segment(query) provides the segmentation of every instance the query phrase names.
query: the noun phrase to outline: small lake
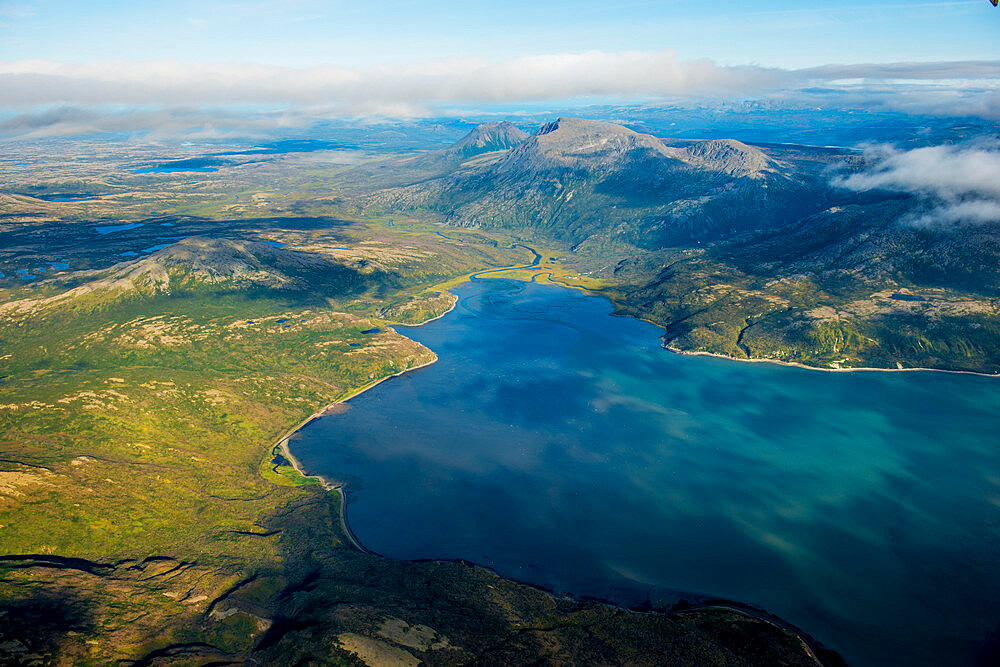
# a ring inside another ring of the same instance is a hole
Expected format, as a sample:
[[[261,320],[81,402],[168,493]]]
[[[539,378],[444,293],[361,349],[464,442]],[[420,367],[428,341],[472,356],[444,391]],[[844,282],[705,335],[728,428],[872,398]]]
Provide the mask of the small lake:
[[[151,167],[133,170],[132,174],[159,174],[192,173],[208,173],[217,172],[219,168],[211,167]]]
[[[146,223],[124,223],[126,224],[95,226],[94,229],[98,234],[103,235],[134,229],[141,227]]]
[[[930,372],[836,373],[674,354],[660,347],[660,328],[635,319],[612,316],[608,300],[553,286],[486,278],[463,285],[455,311],[422,327],[398,327],[439,354],[438,363],[383,383],[348,402],[348,411],[313,421],[291,445],[306,469],[347,484],[347,518],[360,542],[377,553],[399,559],[464,559],[494,568],[500,574],[560,591],[639,606],[720,598],[758,606],[798,626],[857,666],[997,664],[1000,650],[1000,379]]]
[[[69,203],[95,201],[100,199],[100,196],[92,194],[58,194],[50,193],[48,194],[31,194],[26,196],[45,201],[57,203]]]

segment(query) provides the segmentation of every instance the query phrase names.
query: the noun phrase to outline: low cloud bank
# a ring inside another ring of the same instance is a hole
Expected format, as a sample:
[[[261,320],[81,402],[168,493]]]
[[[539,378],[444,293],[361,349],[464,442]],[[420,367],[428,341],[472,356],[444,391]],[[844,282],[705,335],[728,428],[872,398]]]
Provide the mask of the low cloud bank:
[[[789,78],[789,71],[759,67],[721,67],[707,60],[681,61],[670,51],[658,52],[560,54],[524,57],[496,63],[470,58],[351,69],[332,66],[296,68],[249,64],[158,62],[117,62],[67,63],[47,61],[0,62],[0,89],[4,90],[3,103],[9,107],[59,103],[80,104],[309,104],[338,105],[347,110],[385,106],[464,102],[494,103],[559,99],[589,96],[724,94],[750,94],[782,86]]]
[[[885,146],[868,149],[866,158],[870,166],[867,170],[834,180],[836,185],[858,191],[881,189],[908,193],[925,197],[929,205],[925,212],[906,218],[905,223],[927,227],[995,223],[1000,223],[1000,140],[995,138],[959,144],[927,147],[904,151]]]
[[[155,140],[159,138],[214,139],[237,137],[267,136],[269,132],[279,128],[302,127],[313,119],[299,111],[252,111],[233,109],[201,109],[189,107],[117,111],[110,112],[101,109],[61,106],[38,111],[18,114],[0,121],[0,136],[34,139],[71,136],[82,136],[100,133],[141,133],[146,140]]]
[[[1000,120],[1000,61],[835,65],[797,70],[747,66],[723,66],[708,60],[680,60],[672,50],[653,52],[550,54],[493,62],[472,58],[355,68],[328,66],[296,68],[252,64],[140,61],[73,63],[37,60],[0,63],[0,108],[30,113],[48,105],[158,107],[162,108],[255,105],[322,108],[327,114],[406,117],[428,116],[443,105],[480,105],[574,100],[591,98],[630,100],[676,98],[714,100],[752,97],[835,105],[850,101],[863,107],[955,116],[974,116]]]

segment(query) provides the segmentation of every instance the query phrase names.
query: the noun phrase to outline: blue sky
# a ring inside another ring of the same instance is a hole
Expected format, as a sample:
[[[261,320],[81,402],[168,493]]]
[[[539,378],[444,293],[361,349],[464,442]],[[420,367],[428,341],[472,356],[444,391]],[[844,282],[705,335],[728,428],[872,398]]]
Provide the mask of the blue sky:
[[[609,52],[674,50],[680,59],[709,58],[722,65],[758,64],[791,69],[833,63],[1000,59],[1000,13],[985,0],[919,2],[842,0],[822,2],[660,0],[508,2],[275,0],[250,2],[209,0],[135,1],[4,0],[0,7],[0,60],[45,59],[67,61],[172,59],[185,61],[248,62],[295,66],[330,64],[352,67],[449,58],[478,57],[493,61],[528,55],[600,50]]]
[[[449,0],[267,0],[136,0],[132,1],[0,0],[0,119],[0,132],[82,132],[97,127],[112,130],[134,123],[213,127],[221,108],[267,112],[254,122],[297,125],[325,117],[425,117],[445,113],[604,103],[710,102],[754,100],[796,106],[876,109],[1000,120],[1000,12],[986,0],[793,2],[770,0],[751,2],[678,0],[453,2]]]

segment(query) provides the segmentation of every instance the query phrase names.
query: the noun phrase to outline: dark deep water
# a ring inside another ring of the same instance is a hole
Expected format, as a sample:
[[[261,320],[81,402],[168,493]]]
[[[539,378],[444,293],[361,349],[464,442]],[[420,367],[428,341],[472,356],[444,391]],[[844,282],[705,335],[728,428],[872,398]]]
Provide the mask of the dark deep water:
[[[565,592],[632,604],[668,605],[682,599],[724,598],[758,606],[797,625],[856,665],[996,664],[1000,638],[1000,379],[941,373],[833,373],[674,354],[660,348],[658,327],[634,319],[611,316],[608,301],[562,288],[502,280],[477,280],[459,289],[459,305],[451,314],[421,327],[398,328],[435,351],[441,360],[427,368],[390,380],[347,402],[351,409],[310,423],[291,447],[307,469],[347,483],[350,528],[367,548],[394,558],[462,558],[494,568],[503,575]]]

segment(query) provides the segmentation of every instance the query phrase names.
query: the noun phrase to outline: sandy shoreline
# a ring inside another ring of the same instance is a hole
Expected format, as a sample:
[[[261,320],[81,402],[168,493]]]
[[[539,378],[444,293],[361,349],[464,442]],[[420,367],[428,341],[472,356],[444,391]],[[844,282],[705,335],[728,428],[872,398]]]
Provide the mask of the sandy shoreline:
[[[429,366],[439,359],[432,350],[433,359],[423,364],[402,370],[369,383],[324,407],[301,422],[284,435],[271,450],[279,449],[290,464],[303,478],[315,480],[325,489],[337,491],[341,495],[340,511],[342,524],[347,535],[356,548],[367,553],[371,553],[360,544],[350,531],[345,514],[346,494],[342,484],[334,483],[320,475],[308,474],[290,451],[289,442],[291,437],[315,419],[334,413],[335,406],[342,404],[387,380]],[[699,351],[685,351],[663,342],[663,348],[673,353],[685,356],[708,356],[735,362],[766,363],[815,371],[840,373],[861,372],[930,372],[969,375],[996,378],[1000,375],[969,371],[926,368],[882,368],[866,367],[844,368],[828,368],[775,359],[757,358],[740,358],[718,353]],[[450,292],[456,298],[449,308],[440,314],[416,324],[395,323],[395,326],[421,326],[439,319],[450,313],[457,307],[460,298]],[[594,296],[602,296],[584,287],[564,284],[552,280],[549,273],[549,283],[569,289],[578,289]],[[640,317],[614,312],[616,316],[634,317],[663,329],[663,325]],[[466,280],[480,279],[477,274],[466,276]],[[522,267],[508,267],[515,270]],[[609,299],[614,307],[614,301]],[[390,328],[394,325],[384,325]]]
[[[307,474],[303,469],[300,462],[291,454],[288,444],[292,436],[314,420],[334,413],[335,406],[339,405],[369,390],[385,381],[402,375],[406,373],[430,366],[438,360],[435,353],[434,358],[428,362],[402,370],[396,373],[371,382],[352,392],[332,403],[325,406],[301,422],[283,436],[279,440],[272,449],[280,449],[282,453],[296,471],[305,478],[318,480],[326,489],[341,490],[341,485],[333,483],[319,475]]]
[[[767,363],[816,371],[829,372],[929,372],[971,375],[982,377],[1000,378],[1000,373],[989,373],[973,371],[930,368],[921,367],[895,368],[864,367],[834,368],[810,365],[776,359],[760,358],[746,358],[736,357],[724,354],[701,351],[688,351],[663,343],[662,347],[673,353],[686,356],[706,356],[738,362]],[[619,306],[614,300],[587,287],[565,283],[553,278],[548,274],[548,283],[569,289],[580,290],[592,296],[602,297],[608,299],[616,309],[615,316],[630,317],[646,322],[664,330],[665,326],[659,323],[636,315],[618,312]],[[527,282],[541,284],[537,280],[533,279]],[[535,278],[546,275],[538,273]]]
[[[346,535],[355,548],[365,553],[372,553],[363,546],[351,532],[346,516],[346,493],[343,484],[332,482],[321,475],[307,473],[298,459],[291,453],[289,444],[292,437],[303,428],[316,419],[333,413],[335,407],[365,392],[387,380],[400,376],[406,373],[430,366],[439,359],[432,351],[433,359],[425,363],[402,370],[369,383],[317,411],[301,422],[283,436],[279,440],[271,449],[272,455],[275,450],[280,450],[281,454],[289,463],[304,479],[316,480],[326,491],[336,491],[340,496],[340,521]]]
[[[809,370],[827,372],[928,372],[970,375],[982,377],[1000,378],[1000,373],[989,373],[973,371],[944,369],[920,367],[896,368],[863,367],[835,368],[816,366],[776,359],[760,358],[746,358],[736,357],[724,354],[701,351],[686,351],[663,342],[662,347],[673,353],[686,356],[706,356],[738,362],[766,363]],[[614,300],[607,296],[583,286],[573,285],[552,279],[550,273],[548,283],[570,289],[581,290],[589,295],[607,298],[615,309],[613,316],[630,317],[651,324],[665,331],[667,326],[637,315],[620,312],[621,308]],[[535,279],[527,282],[539,284]],[[535,278],[546,274],[537,274]]]
[[[379,555],[363,546],[350,529],[346,514],[346,490],[343,484],[332,482],[321,475],[306,473],[301,463],[290,451],[290,438],[315,419],[335,413],[336,407],[388,380],[431,365],[439,361],[435,352],[431,351],[433,358],[428,362],[402,370],[369,383],[355,390],[311,415],[285,434],[271,450],[277,450],[303,478],[315,480],[327,491],[337,491],[340,497],[339,519],[345,535],[351,544],[359,551],[367,554]],[[632,613],[680,614],[706,609],[722,609],[756,618],[797,637],[809,657],[821,666],[825,664],[818,656],[810,636],[803,631],[779,618],[745,605],[718,601],[692,606],[688,608],[646,612],[619,605],[609,601],[600,600],[602,604]],[[771,363],[817,370],[843,371],[866,370],[937,370],[932,369],[827,369],[807,366],[790,362],[762,359],[741,359],[708,352],[686,352],[664,345],[666,349],[678,354],[693,356],[713,356],[734,361],[747,361]],[[420,326],[444,317],[458,306],[459,299],[455,294],[455,300],[447,310],[436,316],[416,324],[396,324],[396,326]],[[578,599],[571,595],[558,593],[540,586],[507,577],[502,577],[544,591],[556,598]],[[602,296],[584,287],[560,283],[552,280],[550,273],[549,282],[567,289],[578,289],[592,295]],[[983,374],[966,371],[938,371],[979,375]],[[484,565],[471,563],[493,572],[492,568]],[[477,276],[468,276],[467,280],[482,280]],[[649,322],[663,329],[662,325]]]
[[[346,493],[342,484],[332,482],[321,475],[307,473],[301,463],[290,451],[289,441],[296,433],[316,419],[333,413],[335,407],[369,390],[385,381],[431,365],[439,360],[435,352],[429,350],[433,357],[430,361],[398,372],[368,383],[312,414],[287,432],[271,449],[272,454],[278,449],[294,470],[305,479],[316,480],[326,491],[336,491],[340,496],[340,521],[348,538],[357,549],[366,553],[371,553],[356,538],[350,530],[345,511],[346,503]],[[448,309],[440,314],[415,324],[407,324],[397,323],[383,325],[389,328],[396,326],[422,326],[445,316],[457,307],[459,300],[458,296],[448,290],[444,290],[454,297],[454,301]],[[469,274],[459,284],[476,278],[476,274]]]
[[[685,351],[664,343],[663,348],[680,355],[687,356],[708,356],[738,362],[764,363],[824,372],[928,372],[969,375],[992,378],[1000,378],[1000,374],[993,374],[971,371],[915,367],[909,368],[887,368],[867,367],[833,368],[808,365],[796,362],[790,362],[776,359],[758,358],[745,358],[735,357],[723,354],[700,351]]]
[[[449,294],[455,298],[453,302],[449,308],[440,314],[417,323],[410,324],[385,320],[387,327],[401,326],[406,327],[415,327],[424,325],[439,319],[451,312],[456,308],[459,300],[456,294],[449,291],[445,290]]]

